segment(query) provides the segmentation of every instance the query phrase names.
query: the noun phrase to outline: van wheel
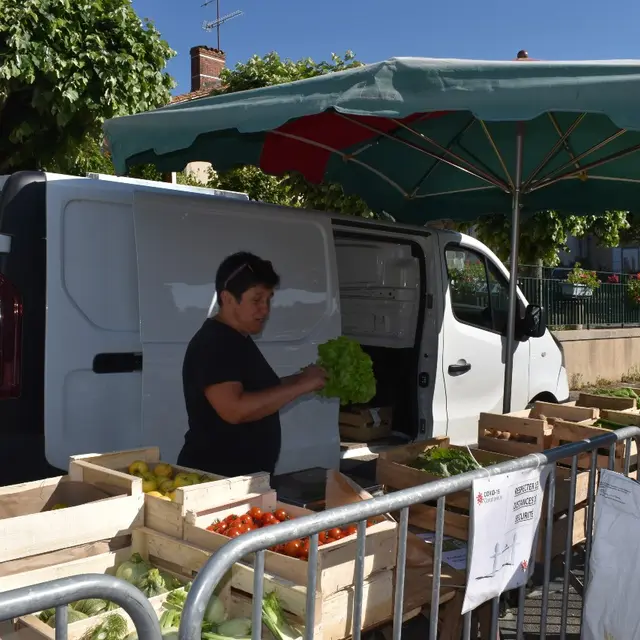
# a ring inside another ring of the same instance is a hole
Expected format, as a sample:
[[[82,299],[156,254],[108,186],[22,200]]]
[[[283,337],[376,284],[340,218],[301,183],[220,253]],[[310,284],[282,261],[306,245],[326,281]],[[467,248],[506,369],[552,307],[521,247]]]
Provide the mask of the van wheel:
[[[545,402],[552,403],[556,404],[558,401],[552,394],[547,392],[544,392],[533,398],[527,405],[525,409],[532,409],[536,401],[540,401]]]

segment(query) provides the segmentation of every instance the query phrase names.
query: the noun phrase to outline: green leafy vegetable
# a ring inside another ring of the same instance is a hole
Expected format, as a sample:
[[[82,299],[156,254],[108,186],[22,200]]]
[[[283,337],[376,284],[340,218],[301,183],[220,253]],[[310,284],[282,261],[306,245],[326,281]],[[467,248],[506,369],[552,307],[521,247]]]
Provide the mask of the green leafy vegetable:
[[[634,389],[626,387],[621,388],[609,389],[596,389],[589,392],[595,395],[607,396],[612,397],[621,397],[634,398],[636,401],[636,407],[640,409],[640,397]]]
[[[145,562],[139,554],[136,553],[131,556],[130,560],[123,563],[116,569],[116,577],[124,580],[132,584],[136,585],[149,570],[151,568],[149,564]]]
[[[218,627],[217,633],[222,636],[230,638],[250,638],[252,631],[252,623],[251,619],[245,618],[240,618],[236,619],[232,619],[225,622]]]
[[[68,622],[69,624],[83,620],[89,617],[85,614],[75,610],[68,605]],[[50,627],[55,628],[56,617],[55,613],[48,618],[47,623]]]
[[[595,422],[594,426],[600,427],[605,429],[614,430],[614,431],[623,428],[629,425],[624,425],[607,420],[603,419],[600,419]]]
[[[338,397],[342,405],[368,403],[376,394],[376,382],[373,371],[373,364],[370,356],[363,351],[359,343],[342,335],[335,339],[330,340],[318,347],[318,365],[325,369],[328,375],[326,386],[320,393],[324,397]]]
[[[419,455],[417,459],[408,465],[412,467],[440,477],[449,477],[477,469],[481,466],[487,466],[491,463],[481,465],[468,453],[459,449],[434,447],[428,450]]]
[[[205,611],[204,621],[214,625],[221,625],[224,621],[226,617],[226,614],[224,606],[221,600],[214,594],[211,598]]]
[[[125,640],[128,633],[128,626],[126,621],[120,614],[113,614],[108,616],[98,625],[90,630],[83,636],[82,640]]]
[[[118,606],[114,603],[111,603],[105,600],[94,598],[86,599],[75,602],[70,605],[75,610],[85,614],[89,617],[95,616],[103,612],[115,609]]]
[[[283,610],[275,592],[271,592],[264,597],[262,605],[262,620],[276,640],[300,640],[304,634],[290,625],[286,618]]]
[[[150,568],[137,583],[136,585],[148,599],[149,598],[168,592],[165,581],[160,572],[157,568]]]

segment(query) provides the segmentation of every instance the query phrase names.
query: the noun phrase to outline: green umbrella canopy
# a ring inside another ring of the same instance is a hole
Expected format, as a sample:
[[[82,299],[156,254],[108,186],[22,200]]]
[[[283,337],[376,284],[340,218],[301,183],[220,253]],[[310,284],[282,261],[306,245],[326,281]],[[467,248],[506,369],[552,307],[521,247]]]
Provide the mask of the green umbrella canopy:
[[[521,212],[551,209],[567,212],[600,213],[606,209],[638,210],[640,175],[640,68],[638,61],[545,62],[541,61],[482,61],[405,58],[393,58],[386,61],[292,83],[196,100],[105,122],[105,131],[117,173],[122,174],[135,164],[153,163],[162,171],[181,170],[191,161],[205,161],[222,171],[241,165],[257,165],[270,174],[298,171],[311,182],[338,182],[346,192],[360,195],[374,212],[386,211],[400,221],[418,224],[438,218],[473,219],[485,213],[511,213],[516,173],[516,139],[519,128],[523,133]]]

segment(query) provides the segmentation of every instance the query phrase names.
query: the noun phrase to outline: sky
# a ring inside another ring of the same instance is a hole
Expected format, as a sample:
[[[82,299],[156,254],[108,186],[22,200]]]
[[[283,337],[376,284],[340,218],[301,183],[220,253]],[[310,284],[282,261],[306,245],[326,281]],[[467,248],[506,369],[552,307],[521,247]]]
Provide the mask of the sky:
[[[220,0],[221,16],[240,9],[245,13],[221,26],[221,48],[226,52],[228,67],[255,54],[263,55],[275,50],[283,57],[295,59],[310,57],[316,60],[329,59],[332,52],[340,54],[351,49],[362,62],[374,62],[396,56],[447,57],[486,59],[512,59],[520,49],[526,49],[531,57],[543,59],[618,59],[639,57],[637,31],[640,20],[640,3],[635,0],[609,0],[605,3],[594,0],[435,0],[401,0],[395,4],[378,0],[326,0],[322,2],[303,0]],[[206,7],[201,6],[205,0],[131,0],[138,15],[151,19],[178,55],[168,64],[168,70],[178,83],[174,95],[190,91],[190,69],[189,48],[198,45],[216,46],[216,32],[206,33],[201,26],[203,21],[215,19],[216,1]]]

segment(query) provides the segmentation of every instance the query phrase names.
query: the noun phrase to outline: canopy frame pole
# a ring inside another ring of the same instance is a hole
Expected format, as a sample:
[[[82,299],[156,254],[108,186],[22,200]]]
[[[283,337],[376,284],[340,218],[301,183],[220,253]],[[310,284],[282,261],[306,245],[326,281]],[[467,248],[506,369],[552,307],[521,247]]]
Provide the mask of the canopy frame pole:
[[[513,366],[515,351],[515,340],[516,314],[518,309],[517,288],[519,244],[520,200],[522,183],[524,138],[524,123],[519,122],[517,126],[516,141],[515,177],[512,201],[511,242],[509,292],[506,343],[505,365],[503,399],[503,413],[510,413],[511,405],[513,374]]]
[[[547,186],[552,183],[571,175],[575,175],[588,170],[589,167],[598,166],[605,163],[619,158],[621,154],[629,154],[629,149],[614,153],[609,156],[583,166],[579,170],[568,173],[563,173],[568,169],[580,162],[587,157],[603,148],[627,132],[627,129],[619,129],[618,131],[588,149],[564,164],[560,167],[552,170],[535,181],[528,181],[528,191],[532,191]],[[637,150],[637,144],[630,150]]]
[[[345,114],[337,113],[340,117],[383,138],[389,139],[395,142],[417,151],[451,167],[474,177],[492,185],[500,189],[506,193],[510,192],[508,185],[495,176],[486,174],[478,169],[473,163],[466,161],[453,152],[433,141],[428,137],[393,119],[391,120],[396,124],[402,127],[422,140],[434,145],[438,150],[442,150],[443,156],[438,154],[410,141],[380,130],[370,125],[355,119]],[[456,161],[450,160],[445,156],[452,156],[456,160],[463,162],[459,165]],[[281,133],[273,129],[272,133]],[[300,139],[309,142],[305,139]]]

